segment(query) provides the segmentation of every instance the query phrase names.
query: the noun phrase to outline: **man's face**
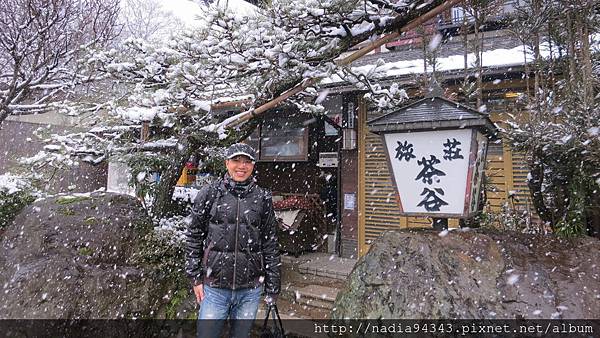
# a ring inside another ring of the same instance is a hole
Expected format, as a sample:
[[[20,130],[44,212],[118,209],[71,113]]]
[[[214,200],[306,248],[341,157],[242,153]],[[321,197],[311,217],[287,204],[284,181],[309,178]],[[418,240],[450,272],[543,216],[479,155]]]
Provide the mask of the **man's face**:
[[[226,166],[229,174],[232,179],[237,182],[242,182],[247,180],[252,174],[254,167],[254,163],[251,159],[243,155],[239,155],[225,161]]]

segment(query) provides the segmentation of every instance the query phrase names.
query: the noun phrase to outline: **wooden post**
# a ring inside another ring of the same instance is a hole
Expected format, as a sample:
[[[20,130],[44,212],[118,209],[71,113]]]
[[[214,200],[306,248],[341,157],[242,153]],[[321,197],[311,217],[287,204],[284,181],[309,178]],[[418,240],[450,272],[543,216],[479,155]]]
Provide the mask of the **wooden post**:
[[[358,134],[363,136],[358,138],[357,147],[358,167],[358,194],[356,202],[358,217],[358,234],[357,238],[358,242],[358,256],[361,257],[366,253],[368,248],[366,244],[366,233],[365,198],[366,192],[365,185],[366,158],[365,154],[366,126],[366,104],[363,98],[359,98],[358,103]]]
[[[143,121],[140,133],[140,141],[141,143],[145,143],[149,138],[149,121]]]

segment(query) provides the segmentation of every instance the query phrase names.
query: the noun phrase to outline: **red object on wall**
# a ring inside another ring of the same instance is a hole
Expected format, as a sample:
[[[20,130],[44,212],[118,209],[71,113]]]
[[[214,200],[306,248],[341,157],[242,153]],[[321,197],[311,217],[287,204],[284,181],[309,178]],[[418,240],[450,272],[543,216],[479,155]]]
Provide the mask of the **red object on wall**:
[[[279,201],[273,201],[273,206],[275,210],[298,209],[304,209],[308,210],[311,209],[311,204],[309,200],[303,197],[297,196],[291,196],[287,198]]]

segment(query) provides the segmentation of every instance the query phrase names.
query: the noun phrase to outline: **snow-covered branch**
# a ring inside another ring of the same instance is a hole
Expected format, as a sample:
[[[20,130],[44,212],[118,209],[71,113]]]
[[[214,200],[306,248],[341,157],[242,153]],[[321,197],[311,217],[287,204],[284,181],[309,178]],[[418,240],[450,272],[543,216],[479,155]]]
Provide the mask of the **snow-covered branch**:
[[[118,13],[118,0],[31,0],[27,1],[5,0],[0,3],[0,87],[0,124],[12,112],[23,113],[29,111],[44,111],[57,96],[62,95],[76,84],[77,80],[78,67],[75,61],[82,51],[92,46],[101,45],[114,37],[115,20]]]

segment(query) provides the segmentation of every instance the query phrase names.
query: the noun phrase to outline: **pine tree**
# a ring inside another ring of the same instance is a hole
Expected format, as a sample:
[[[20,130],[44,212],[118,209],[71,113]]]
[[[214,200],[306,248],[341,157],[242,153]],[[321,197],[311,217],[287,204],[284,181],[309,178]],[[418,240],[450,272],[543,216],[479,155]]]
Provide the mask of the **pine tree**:
[[[599,126],[600,128],[598,54],[593,54],[591,42],[598,26],[597,5],[592,1],[581,2],[533,0],[521,9],[521,16],[513,28],[522,41],[530,41],[533,52],[533,60],[530,70],[534,77],[533,86],[528,81],[528,107],[526,117],[521,121],[515,121],[508,135],[515,149],[524,151],[527,155],[530,172],[528,183],[536,210],[543,221],[551,225],[556,232],[567,236],[586,233],[598,235],[600,230],[600,161],[597,155],[600,151]],[[550,50],[542,58],[542,49]]]

